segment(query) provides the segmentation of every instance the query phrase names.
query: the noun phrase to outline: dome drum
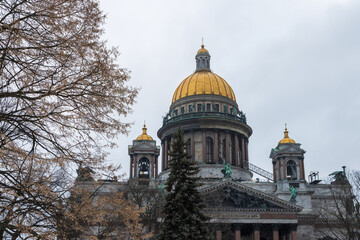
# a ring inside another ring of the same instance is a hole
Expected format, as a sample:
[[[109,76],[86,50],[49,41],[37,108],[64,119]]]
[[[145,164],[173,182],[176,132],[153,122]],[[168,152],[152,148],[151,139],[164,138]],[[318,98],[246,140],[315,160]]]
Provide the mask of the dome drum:
[[[178,129],[180,127],[182,131],[186,132],[191,131],[206,129],[217,130],[225,130],[232,131],[245,136],[246,138],[250,137],[252,133],[252,129],[248,125],[243,122],[237,120],[231,119],[219,118],[215,117],[213,118],[207,117],[203,119],[197,116],[193,118],[179,119],[179,121],[174,121],[170,122],[159,129],[157,134],[160,139],[163,139],[164,137],[173,135]]]
[[[223,165],[225,163],[229,163],[232,167],[236,167],[245,170],[249,169],[248,146],[248,139],[252,133],[251,128],[246,124],[232,119],[206,118],[201,118],[197,117],[190,119],[184,119],[178,122],[169,123],[158,130],[158,137],[162,140],[163,156],[162,160],[163,166],[162,170],[165,171],[168,167],[168,161],[170,160],[168,153],[172,140],[173,133],[174,134],[180,126],[184,133],[184,138],[188,144],[187,148],[193,160],[199,163],[201,168],[206,165],[212,166],[218,164]]]

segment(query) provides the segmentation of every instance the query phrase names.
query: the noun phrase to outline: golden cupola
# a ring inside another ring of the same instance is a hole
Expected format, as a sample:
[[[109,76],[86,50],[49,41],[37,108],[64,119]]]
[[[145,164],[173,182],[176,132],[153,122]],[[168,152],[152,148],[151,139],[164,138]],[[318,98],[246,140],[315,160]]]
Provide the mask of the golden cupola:
[[[207,49],[205,49],[203,43],[195,56],[196,62],[196,71],[182,81],[173,94],[172,103],[182,98],[194,95],[200,95],[204,94],[219,95],[226,97],[236,102],[236,98],[234,93],[230,85],[221,77],[211,71],[210,66],[210,59],[211,57]]]
[[[142,134],[137,137],[136,140],[153,140],[153,138],[147,134],[147,129],[145,123],[144,126],[142,129]]]
[[[296,143],[294,139],[293,141],[293,139],[289,137],[287,127],[285,123],[285,125],[284,138],[280,140],[278,144],[294,143]]]
[[[198,50],[197,54],[206,53],[204,54],[209,54],[208,50],[204,48],[204,44],[202,44],[200,49]]]

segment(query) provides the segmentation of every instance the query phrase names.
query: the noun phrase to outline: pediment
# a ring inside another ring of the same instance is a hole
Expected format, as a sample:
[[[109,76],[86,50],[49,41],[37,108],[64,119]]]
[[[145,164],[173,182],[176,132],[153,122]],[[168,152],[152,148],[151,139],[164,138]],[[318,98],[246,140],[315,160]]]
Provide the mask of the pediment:
[[[270,158],[274,158],[276,155],[281,154],[293,154],[302,155],[306,153],[306,151],[301,148],[300,149],[300,144],[290,144],[287,146],[279,146],[275,148],[272,149],[270,154]]]
[[[152,150],[156,149],[156,146],[154,144],[147,141],[140,141],[135,143],[134,143],[132,147],[135,150]]]
[[[288,146],[280,150],[282,152],[298,153],[304,153],[305,151],[298,146],[290,145],[292,146]]]
[[[262,192],[244,185],[239,182],[235,182],[231,180],[228,180],[221,183],[208,187],[199,190],[204,197],[206,208],[211,209],[236,210],[247,211],[288,211],[297,212],[301,211],[301,207],[288,202],[271,195],[266,194]]]

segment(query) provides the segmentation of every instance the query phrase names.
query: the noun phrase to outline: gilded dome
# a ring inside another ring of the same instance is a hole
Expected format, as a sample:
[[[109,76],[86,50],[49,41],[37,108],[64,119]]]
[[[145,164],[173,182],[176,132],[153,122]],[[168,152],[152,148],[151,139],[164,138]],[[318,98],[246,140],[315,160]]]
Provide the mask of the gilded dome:
[[[286,125],[285,124],[284,138],[280,140],[278,144],[291,143],[296,143],[293,139],[289,137]]]
[[[235,95],[230,85],[222,78],[216,74],[209,71],[198,71],[185,78],[176,89],[173,95],[172,102],[173,103],[178,100],[185,97],[194,95],[207,94],[211,94],[224,96],[229,98],[234,101],[236,101]]]
[[[147,129],[145,123],[144,126],[142,129],[143,133],[142,131],[142,134],[137,137],[136,140],[153,140],[152,137],[147,134]]]
[[[197,54],[204,53],[205,53],[209,54],[208,50],[204,48],[204,44],[202,44],[201,47],[197,52]]]

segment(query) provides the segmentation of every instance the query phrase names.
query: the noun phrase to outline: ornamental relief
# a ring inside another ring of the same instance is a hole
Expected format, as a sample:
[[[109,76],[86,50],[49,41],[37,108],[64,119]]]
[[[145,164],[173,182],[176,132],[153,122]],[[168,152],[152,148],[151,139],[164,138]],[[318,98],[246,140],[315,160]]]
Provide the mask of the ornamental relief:
[[[240,191],[236,189],[226,186],[226,187],[219,189],[204,196],[204,200],[207,208],[233,208],[256,209],[285,209],[270,202],[256,196],[248,194],[248,193]]]

